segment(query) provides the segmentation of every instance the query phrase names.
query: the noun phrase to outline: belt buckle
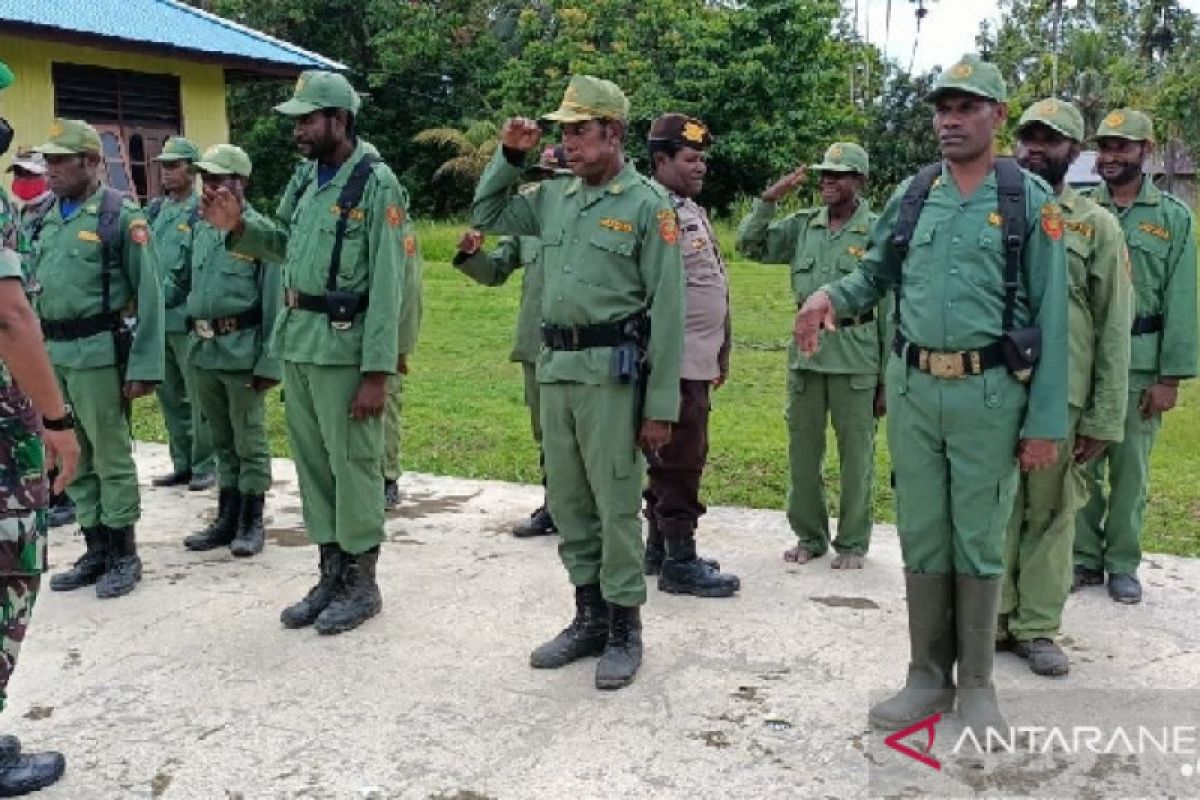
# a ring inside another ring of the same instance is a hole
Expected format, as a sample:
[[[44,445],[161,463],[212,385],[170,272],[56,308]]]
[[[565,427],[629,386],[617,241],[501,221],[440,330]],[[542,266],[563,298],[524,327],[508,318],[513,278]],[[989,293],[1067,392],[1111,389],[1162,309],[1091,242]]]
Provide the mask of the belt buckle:
[[[928,356],[929,373],[933,376],[940,379],[947,379],[962,378],[964,374],[964,367],[961,352],[947,352],[929,351]]]
[[[198,319],[194,321],[194,328],[198,336],[203,339],[212,339],[215,335],[214,329],[208,320]]]
[[[351,329],[353,322],[349,321],[331,321],[330,325],[333,330],[344,331]]]
[[[297,290],[289,288],[284,291],[284,302],[287,307],[293,309],[298,308],[299,302],[299,294]]]

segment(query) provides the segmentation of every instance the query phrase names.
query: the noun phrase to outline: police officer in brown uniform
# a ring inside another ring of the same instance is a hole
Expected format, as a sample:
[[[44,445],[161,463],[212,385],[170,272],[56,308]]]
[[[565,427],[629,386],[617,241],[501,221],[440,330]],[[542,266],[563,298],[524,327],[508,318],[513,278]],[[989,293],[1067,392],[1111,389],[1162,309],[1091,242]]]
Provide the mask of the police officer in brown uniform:
[[[680,387],[680,412],[670,442],[649,460],[649,485],[644,494],[649,530],[645,559],[646,574],[659,574],[659,590],[705,597],[730,597],[741,587],[737,576],[721,573],[717,563],[697,557],[694,535],[698,520],[707,510],[698,495],[708,451],[708,424],[711,388],[722,386],[728,374],[731,338],[728,280],[716,236],[703,209],[693,200],[701,192],[707,169],[705,152],[713,140],[703,122],[674,112],[656,118],[650,129],[648,146],[654,178],[666,189],[678,217],[686,286],[686,319]]]

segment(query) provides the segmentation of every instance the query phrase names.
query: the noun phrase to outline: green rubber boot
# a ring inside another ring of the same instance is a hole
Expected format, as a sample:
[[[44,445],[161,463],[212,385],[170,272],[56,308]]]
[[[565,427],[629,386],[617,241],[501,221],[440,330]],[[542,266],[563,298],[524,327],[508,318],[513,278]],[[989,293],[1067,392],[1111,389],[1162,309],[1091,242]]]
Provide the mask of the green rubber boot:
[[[980,744],[986,746],[988,728],[992,728],[1006,742],[1009,737],[1009,728],[1000,711],[992,678],[997,617],[1001,591],[1001,580],[958,575],[956,579],[956,615],[958,646],[958,684],[957,697],[958,715],[964,728],[970,728]]]

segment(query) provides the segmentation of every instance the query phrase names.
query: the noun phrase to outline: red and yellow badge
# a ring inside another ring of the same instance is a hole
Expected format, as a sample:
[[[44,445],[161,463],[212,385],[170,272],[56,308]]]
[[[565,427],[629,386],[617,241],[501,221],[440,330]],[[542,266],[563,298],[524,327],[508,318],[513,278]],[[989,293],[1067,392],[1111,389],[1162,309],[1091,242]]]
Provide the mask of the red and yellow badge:
[[[149,240],[149,232],[146,222],[139,220],[135,220],[130,226],[130,238],[134,243],[145,246]]]
[[[677,244],[679,231],[676,215],[673,210],[664,210],[657,213],[659,232],[661,237],[666,244],[673,246]]]
[[[403,209],[398,206],[391,205],[386,208],[386,217],[388,222],[392,227],[396,227],[404,223],[405,219],[405,213]]]
[[[408,257],[413,257],[416,253],[416,242],[415,238],[411,233],[404,238],[404,246],[405,252]]]
[[[1041,210],[1041,226],[1043,230],[1052,240],[1057,241],[1061,239],[1063,235],[1065,225],[1061,207],[1057,204],[1049,203],[1043,206]]]

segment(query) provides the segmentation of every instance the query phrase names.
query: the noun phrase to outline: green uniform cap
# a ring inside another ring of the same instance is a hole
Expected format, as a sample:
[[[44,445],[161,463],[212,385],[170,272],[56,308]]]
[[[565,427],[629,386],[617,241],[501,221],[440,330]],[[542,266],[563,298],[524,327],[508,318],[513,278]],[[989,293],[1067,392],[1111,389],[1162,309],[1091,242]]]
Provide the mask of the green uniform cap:
[[[55,120],[50,129],[47,142],[35,148],[35,152],[50,156],[59,155],[71,155],[101,152],[101,139],[95,128],[81,120],[60,119]]]
[[[957,63],[946,69],[939,75],[934,87],[926,98],[926,102],[934,102],[943,94],[949,92],[961,92],[986,98],[998,102],[1005,102],[1007,98],[1006,84],[998,68],[992,64],[984,61],[976,54],[966,54]]]
[[[1122,108],[1110,112],[1102,121],[1096,133],[1096,138],[1111,137],[1120,138],[1135,141],[1154,141],[1153,132],[1153,124],[1149,116],[1142,112],[1131,108]]]
[[[14,81],[14,76],[9,67],[4,62],[0,62],[0,90],[8,88]]]
[[[586,75],[576,75],[571,78],[559,109],[543,116],[544,120],[565,123],[573,123],[602,118],[626,120],[629,113],[629,100],[617,85],[609,81]]]
[[[303,116],[314,111],[328,108],[345,109],[356,115],[361,105],[361,98],[351,85],[347,78],[339,73],[315,70],[302,72],[297,80],[292,99],[274,107],[276,112],[289,116]]]
[[[836,142],[828,148],[821,163],[810,165],[810,169],[820,172],[833,172],[856,173],[866,176],[869,172],[869,158],[867,152],[857,144],[849,142]]]
[[[163,162],[170,162],[184,160],[194,163],[200,159],[200,153],[198,148],[191,140],[181,137],[175,136],[169,138],[165,143],[161,153],[153,160]]]
[[[1039,123],[1047,126],[1068,138],[1081,142],[1085,135],[1085,125],[1081,112],[1071,103],[1053,98],[1047,98],[1036,102],[1026,110],[1019,120],[1017,130],[1018,134],[1033,124]]]
[[[249,177],[252,169],[251,161],[248,155],[239,147],[229,144],[217,144],[207,149],[203,156],[195,165],[196,171],[217,175],[238,175],[244,177]]]

